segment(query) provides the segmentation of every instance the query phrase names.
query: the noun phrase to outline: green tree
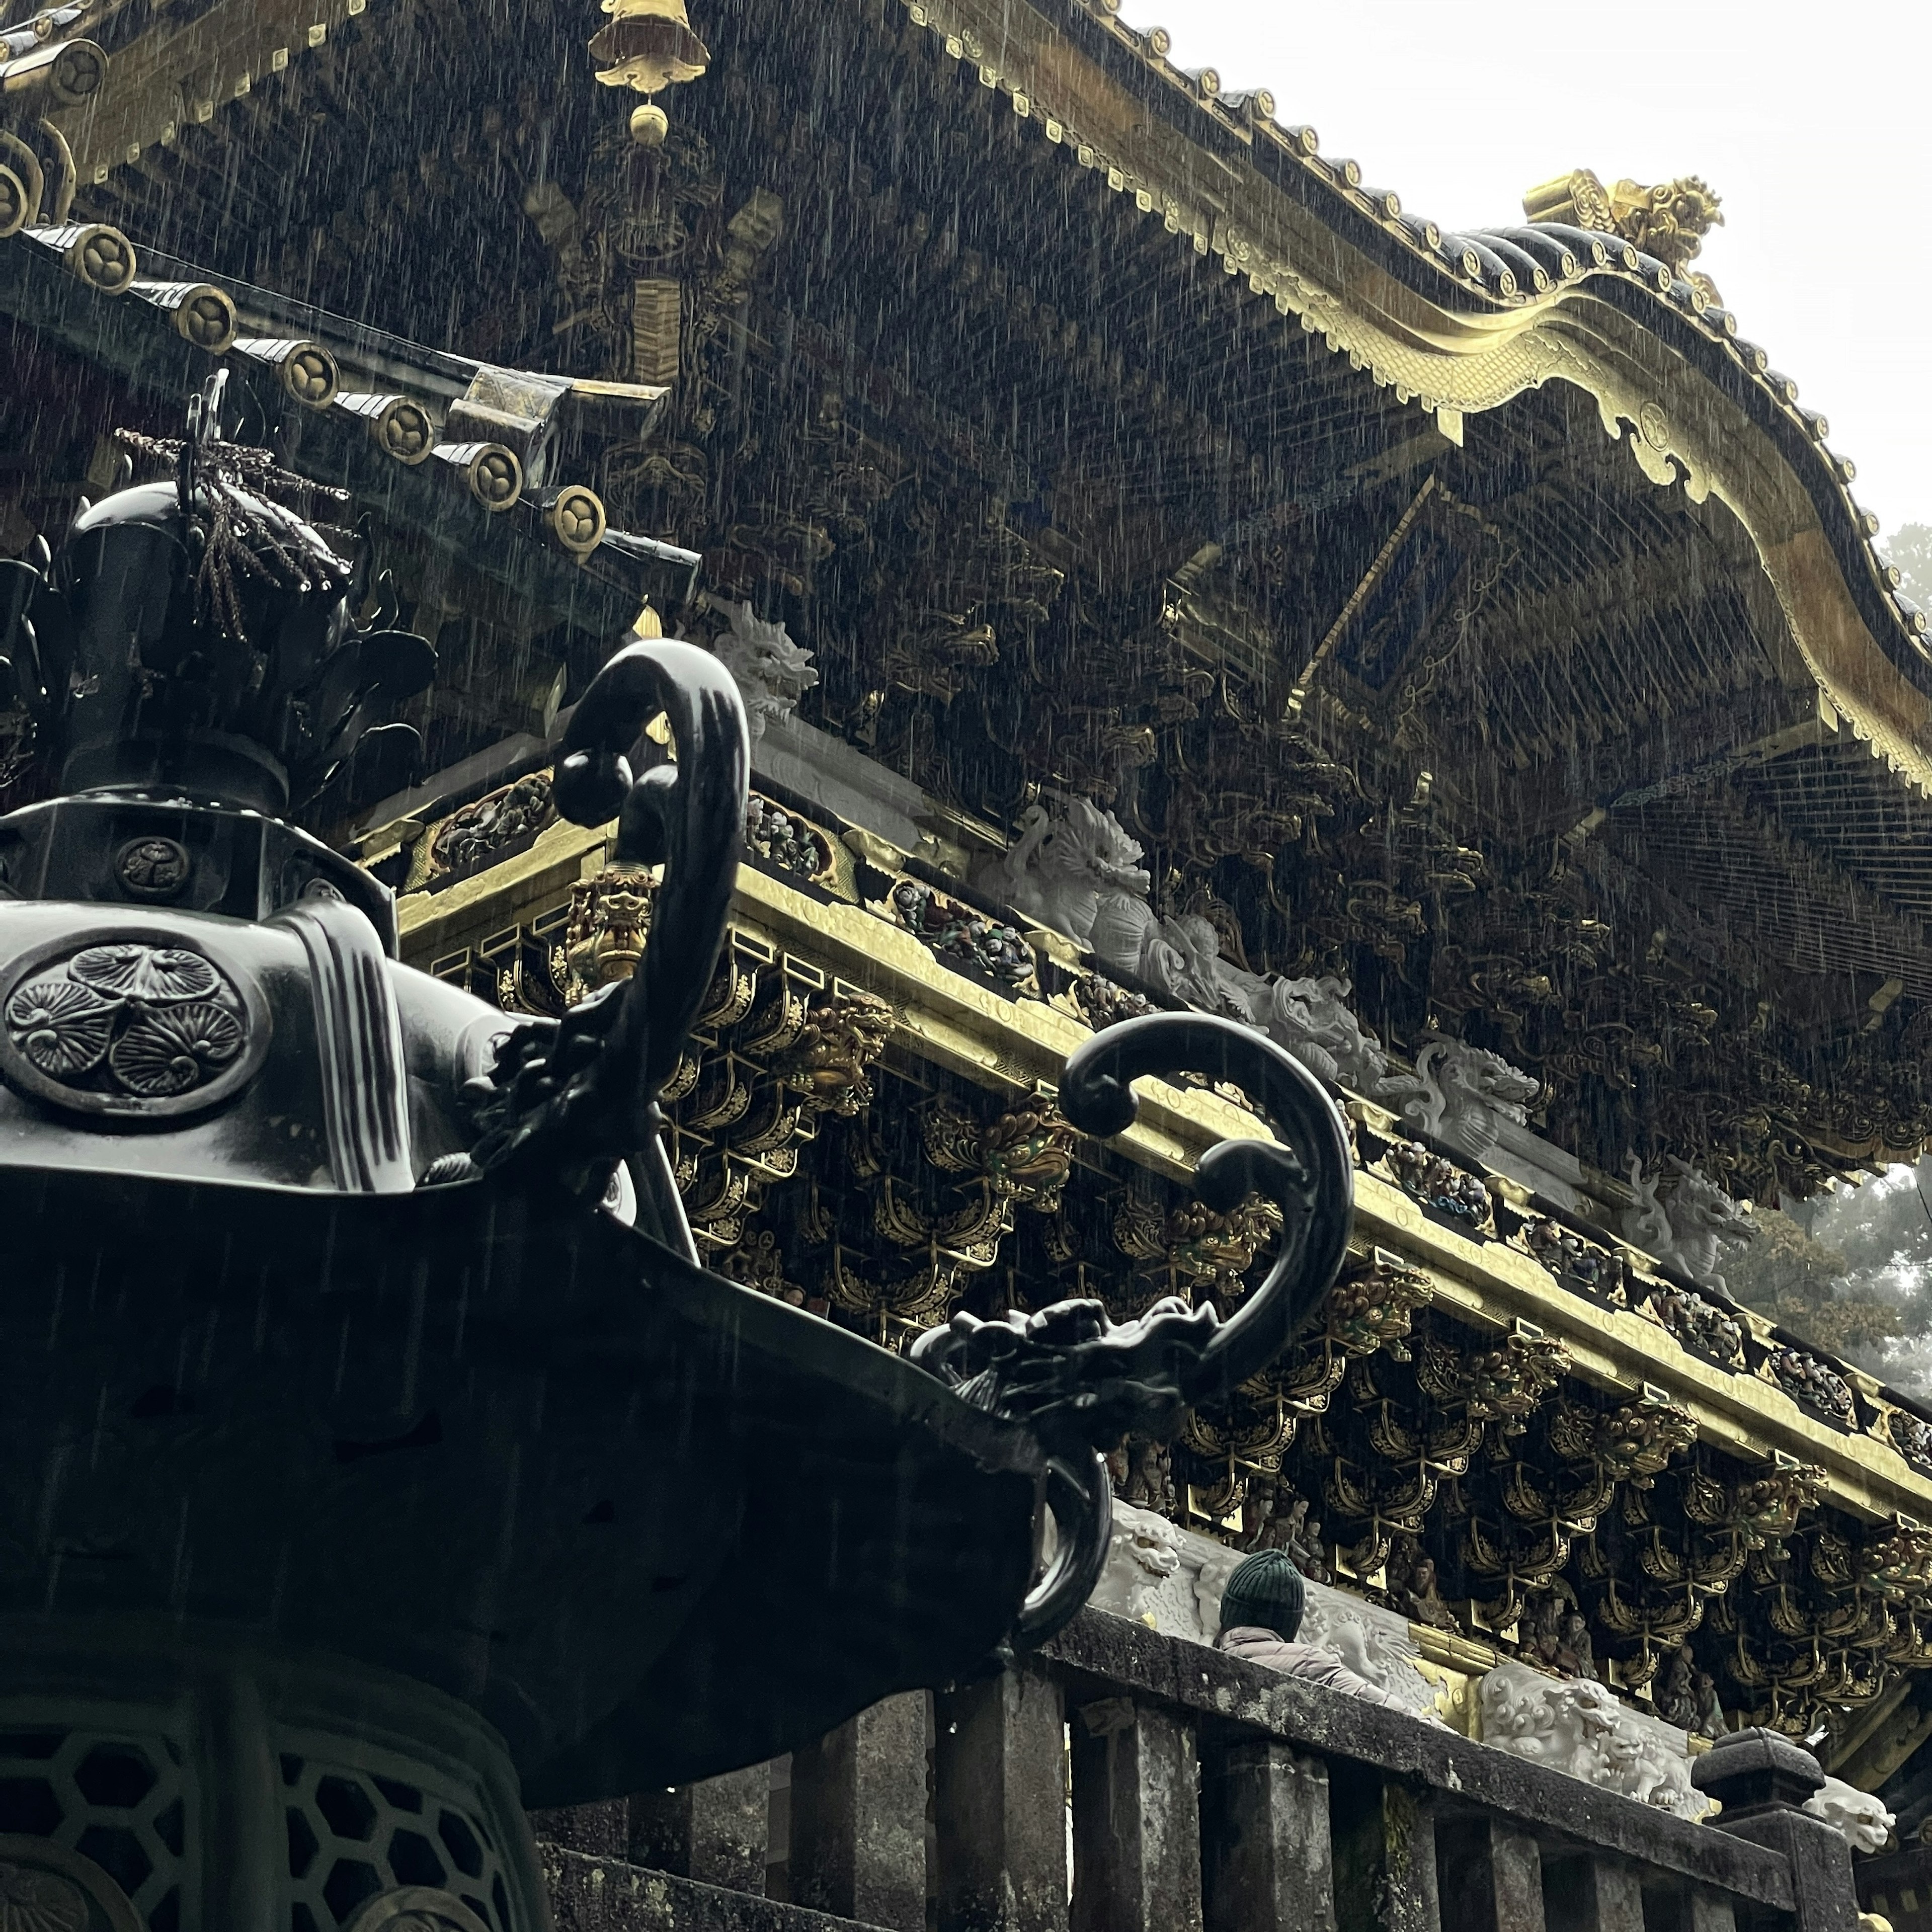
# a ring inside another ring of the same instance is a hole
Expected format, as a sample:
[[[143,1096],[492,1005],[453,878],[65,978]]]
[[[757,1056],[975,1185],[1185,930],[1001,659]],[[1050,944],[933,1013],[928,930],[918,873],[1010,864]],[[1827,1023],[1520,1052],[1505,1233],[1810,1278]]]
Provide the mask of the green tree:
[[[1903,590],[1920,607],[1932,613],[1932,526],[1917,523],[1903,525],[1882,542],[1882,549],[1904,575]]]
[[[1726,1282],[1737,1298],[1815,1346],[1840,1355],[1859,1354],[1879,1348],[1907,1327],[1896,1303],[1853,1291],[1846,1256],[1814,1238],[1793,1219],[1776,1210],[1759,1209],[1754,1214],[1761,1234],[1744,1252],[1726,1260]]]

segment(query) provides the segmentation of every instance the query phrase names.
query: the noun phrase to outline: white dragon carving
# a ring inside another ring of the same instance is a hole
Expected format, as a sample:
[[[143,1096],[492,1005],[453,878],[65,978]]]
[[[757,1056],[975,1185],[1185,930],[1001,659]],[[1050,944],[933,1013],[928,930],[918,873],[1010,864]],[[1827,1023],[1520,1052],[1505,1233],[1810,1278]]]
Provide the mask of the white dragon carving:
[[[1402,1117],[1432,1137],[1472,1159],[1484,1160],[1493,1150],[1504,1122],[1521,1126],[1527,1122],[1527,1106],[1540,1091],[1538,1081],[1493,1052],[1452,1040],[1430,1040],[1418,1054],[1414,1074],[1392,1076],[1384,1083],[1378,1098],[1397,1102]]]
[[[1760,1231],[1747,1210],[1707,1178],[1675,1156],[1669,1157],[1666,1172],[1647,1176],[1640,1156],[1631,1154],[1626,1168],[1636,1202],[1622,1216],[1619,1229],[1625,1238],[1663,1262],[1674,1264],[1699,1285],[1728,1292],[1721,1265],[1726,1256],[1757,1239]]]

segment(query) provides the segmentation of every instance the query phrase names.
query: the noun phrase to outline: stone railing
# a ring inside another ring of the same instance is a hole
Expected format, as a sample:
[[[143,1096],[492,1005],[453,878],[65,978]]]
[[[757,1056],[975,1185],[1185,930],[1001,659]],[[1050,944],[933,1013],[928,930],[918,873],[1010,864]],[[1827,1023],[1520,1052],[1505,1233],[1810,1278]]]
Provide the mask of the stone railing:
[[[1850,1849],[1838,1829],[1798,1808],[1821,1778],[1797,1748],[1761,1732],[1732,1734],[1698,1762],[1695,1782],[1724,1808],[1714,1823],[1696,1824],[1422,1721],[1090,1609],[1021,1669],[969,1687],[891,1699],[792,1758],[784,1780],[767,1766],[616,1804],[536,1814],[559,1932],[827,1932],[852,1923],[905,1932],[1855,1932],[1860,1923]]]

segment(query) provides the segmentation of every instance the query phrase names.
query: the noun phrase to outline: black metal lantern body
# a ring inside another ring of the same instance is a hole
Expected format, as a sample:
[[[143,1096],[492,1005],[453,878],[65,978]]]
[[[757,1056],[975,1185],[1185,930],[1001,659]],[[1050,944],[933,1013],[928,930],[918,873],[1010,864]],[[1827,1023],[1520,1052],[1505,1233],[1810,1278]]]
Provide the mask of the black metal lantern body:
[[[1129,1424],[1170,1426],[1192,1392],[1252,1373],[1327,1288],[1348,1232],[1348,1154],[1333,1108],[1306,1073],[1238,1029],[1177,1016],[1117,1028],[1068,1071],[1069,1117],[1107,1132],[1132,1117],[1131,1079],[1186,1064],[1246,1082],[1296,1145],[1216,1149],[1203,1192],[1263,1186],[1283,1202],[1290,1234],[1269,1284],[1232,1323],[1170,1304],[1124,1330],[1084,1304],[998,1325],[960,1319],[907,1360],[698,1268],[656,1135],[656,1098],[712,977],[734,882],[747,794],[745,719],[729,676],[690,646],[637,640],[611,660],[578,706],[555,778],[559,810],[582,824],[616,820],[616,862],[664,867],[640,971],[554,1022],[519,1019],[398,962],[387,893],[274,812],[317,782],[422,668],[418,641],[350,621],[350,574],[307,530],[200,496],[186,456],[182,482],[112,497],[86,516],[41,582],[0,585],[14,698],[81,790],[0,822],[0,1850],[78,1897],[97,1923],[323,1932],[414,1910],[467,1932],[536,1932],[547,1915],[518,1804],[571,1803],[705,1775],[778,1754],[892,1691],[971,1676],[1063,1621],[1091,1587],[1107,1543],[1103,1445]],[[143,1763],[122,1820],[86,1798],[78,1768],[109,1744]],[[218,517],[239,515],[260,580],[210,591],[203,565]],[[626,754],[662,711],[679,757],[634,779]],[[26,1736],[49,1742],[44,1775],[4,1761]],[[1038,1574],[1046,1509],[1060,1519],[1058,1556]],[[10,1818],[16,1785],[49,1794]]]

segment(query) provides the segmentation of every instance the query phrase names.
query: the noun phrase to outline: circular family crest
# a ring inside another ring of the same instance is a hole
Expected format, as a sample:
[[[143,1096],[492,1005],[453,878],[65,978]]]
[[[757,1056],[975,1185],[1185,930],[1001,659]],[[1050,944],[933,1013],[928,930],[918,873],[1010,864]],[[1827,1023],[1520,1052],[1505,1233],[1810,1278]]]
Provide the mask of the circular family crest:
[[[118,850],[115,862],[117,877],[127,890],[140,898],[164,900],[175,897],[187,882],[193,866],[188,850],[175,840],[148,835],[128,842]]]
[[[347,1932],[490,1932],[479,1913],[461,1899],[443,1889],[426,1886],[407,1886],[378,1894],[368,1901],[352,1921]]]
[[[45,1839],[0,1834],[0,1932],[142,1932],[142,1922],[125,1894],[104,1869],[93,1861]]]
[[[254,1076],[266,1052],[271,1026],[266,1005],[251,980],[201,948],[172,936],[112,934],[66,940],[31,955],[9,974],[0,1004],[0,1074],[20,1090],[74,1111],[133,1119],[164,1118],[198,1111],[221,1101]]]

